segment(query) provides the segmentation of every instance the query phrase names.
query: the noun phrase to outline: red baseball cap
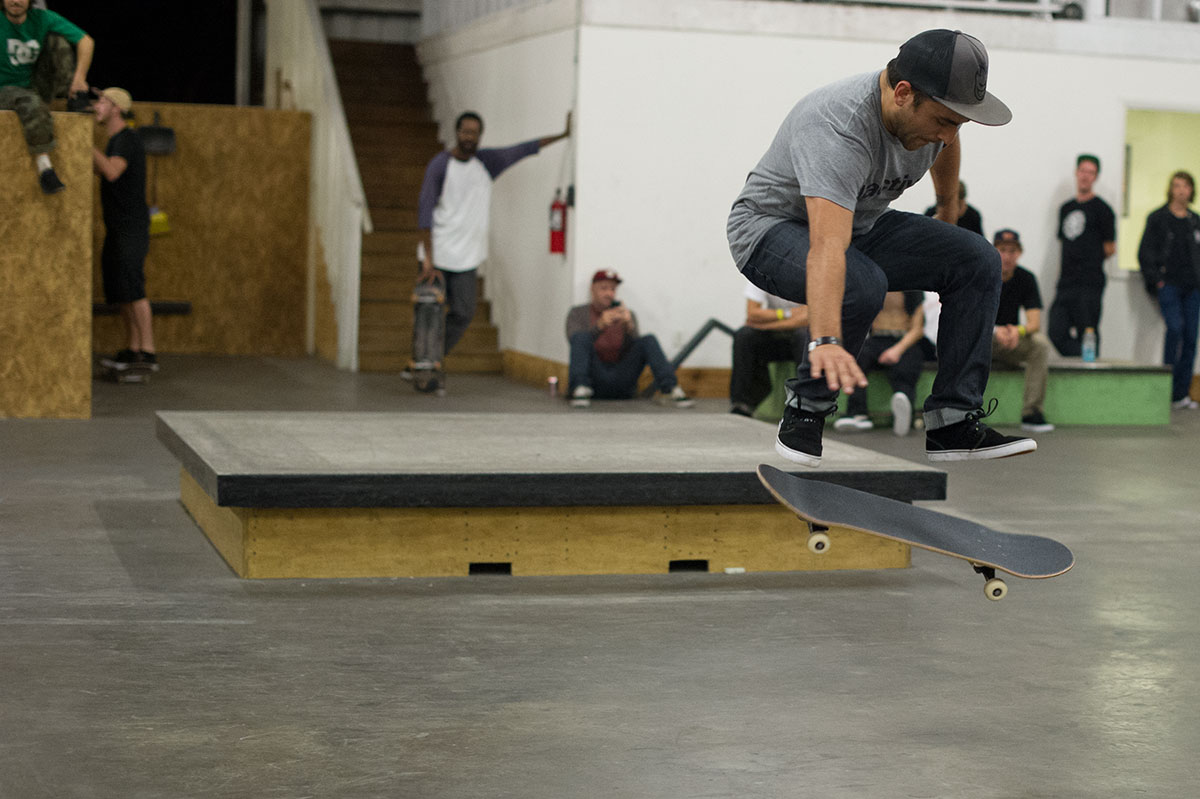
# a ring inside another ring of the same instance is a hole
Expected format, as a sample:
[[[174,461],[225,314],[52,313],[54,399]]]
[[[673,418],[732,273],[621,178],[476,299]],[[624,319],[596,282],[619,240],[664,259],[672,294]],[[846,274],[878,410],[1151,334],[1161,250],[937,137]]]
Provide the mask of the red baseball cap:
[[[622,281],[616,272],[612,270],[601,269],[595,272],[591,282],[594,283],[607,280],[613,281],[619,285]]]

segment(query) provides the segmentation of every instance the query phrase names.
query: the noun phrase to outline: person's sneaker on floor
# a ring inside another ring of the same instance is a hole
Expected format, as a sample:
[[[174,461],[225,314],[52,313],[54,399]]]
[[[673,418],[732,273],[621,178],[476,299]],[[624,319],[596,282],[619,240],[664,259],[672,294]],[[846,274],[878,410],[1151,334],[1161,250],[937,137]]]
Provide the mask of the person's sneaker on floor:
[[[734,403],[730,409],[730,413],[750,418],[753,418],[755,409],[744,403]]]
[[[912,428],[912,421],[913,409],[911,400],[902,392],[895,392],[891,399],[891,409],[893,416],[893,431],[896,436],[906,436]]]
[[[1037,447],[1035,440],[1025,437],[1007,436],[999,433],[980,421],[994,411],[997,403],[994,399],[986,413],[981,409],[968,412],[966,418],[959,422],[935,429],[926,429],[926,451],[928,459],[935,462],[992,459],[1007,457],[1035,451]]]
[[[156,353],[148,352],[143,350],[139,352],[135,365],[148,371],[159,372],[159,365],[156,357]]]
[[[589,407],[594,392],[591,387],[584,385],[577,385],[571,394],[570,403],[571,407]]]
[[[1190,398],[1190,396],[1186,396],[1171,403],[1171,408],[1176,410],[1185,409],[1195,409],[1200,407],[1200,404]]]
[[[839,418],[834,422],[834,429],[839,432],[858,431],[867,431],[872,430],[874,426],[869,416],[863,414],[858,415],[846,415]]]
[[[414,376],[412,370],[408,368],[403,368],[399,374],[399,378],[404,381],[408,382],[412,382],[414,380]]]
[[[138,353],[128,349],[123,349],[111,357],[105,357],[101,359],[101,365],[108,369],[123,371],[129,369],[138,359]]]
[[[695,401],[687,395],[680,386],[676,385],[669,393],[665,393],[659,392],[655,398],[658,403],[665,406],[672,406],[678,408],[688,408],[694,405]]]
[[[1023,416],[1021,426],[1023,430],[1030,432],[1050,432],[1054,430],[1055,426],[1046,420],[1041,410],[1033,410],[1032,412]]]
[[[39,172],[39,184],[44,194],[51,195],[63,191],[65,186],[58,177],[53,168],[49,168]]]
[[[791,461],[810,467],[816,467],[820,465],[822,453],[822,440],[826,414],[798,409],[787,405],[783,417],[779,425],[775,448],[778,454]]]

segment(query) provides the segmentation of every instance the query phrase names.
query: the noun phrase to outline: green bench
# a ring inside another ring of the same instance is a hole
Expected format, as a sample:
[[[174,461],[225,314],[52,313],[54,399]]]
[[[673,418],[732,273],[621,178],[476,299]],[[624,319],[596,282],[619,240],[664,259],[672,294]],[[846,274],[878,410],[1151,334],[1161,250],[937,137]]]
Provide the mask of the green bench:
[[[1086,364],[1077,359],[1051,363],[1044,410],[1047,420],[1056,425],[1167,425],[1170,417],[1171,375],[1168,367],[1107,360]],[[1025,374],[1021,369],[993,368],[984,396],[986,405],[993,397],[1000,403],[988,422],[995,426],[1019,425]],[[776,423],[782,416],[784,404],[784,381],[795,375],[795,365],[790,362],[771,363],[772,392],[756,409],[754,417]],[[868,406],[870,415],[878,426],[890,422],[890,399],[892,392],[884,371],[869,373]],[[928,363],[917,385],[917,413],[931,392],[936,365]],[[845,413],[846,396],[839,396],[839,413]]]

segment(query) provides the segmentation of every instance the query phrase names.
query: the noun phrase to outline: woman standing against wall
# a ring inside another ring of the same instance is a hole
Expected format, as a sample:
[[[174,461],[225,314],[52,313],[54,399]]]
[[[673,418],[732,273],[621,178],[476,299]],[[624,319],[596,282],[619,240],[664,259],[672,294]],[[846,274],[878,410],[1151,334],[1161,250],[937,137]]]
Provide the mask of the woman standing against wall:
[[[1149,214],[1139,248],[1138,259],[1147,291],[1157,298],[1166,327],[1163,362],[1173,368],[1172,391],[1172,407],[1178,409],[1200,407],[1189,395],[1200,320],[1200,217],[1189,208],[1195,194],[1194,178],[1188,172],[1178,171],[1172,175],[1167,191],[1167,204]]]

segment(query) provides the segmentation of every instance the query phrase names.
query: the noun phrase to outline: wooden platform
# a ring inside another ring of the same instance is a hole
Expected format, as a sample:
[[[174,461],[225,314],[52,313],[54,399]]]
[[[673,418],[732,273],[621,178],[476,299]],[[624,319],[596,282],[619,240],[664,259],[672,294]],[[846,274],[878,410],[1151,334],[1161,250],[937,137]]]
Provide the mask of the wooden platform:
[[[908,547],[845,531],[834,554],[814,556],[805,549],[806,529],[759,485],[754,468],[763,460],[786,466],[772,451],[774,427],[736,416],[677,412],[634,414],[409,414],[160,412],[157,436],[182,462],[180,498],[233,571],[246,578],[457,576],[486,572],[519,575],[646,573],[740,569],[752,571],[900,568],[910,564]],[[944,499],[947,475],[937,470],[829,440],[822,468],[795,472],[807,478],[830,481],[906,501]]]

